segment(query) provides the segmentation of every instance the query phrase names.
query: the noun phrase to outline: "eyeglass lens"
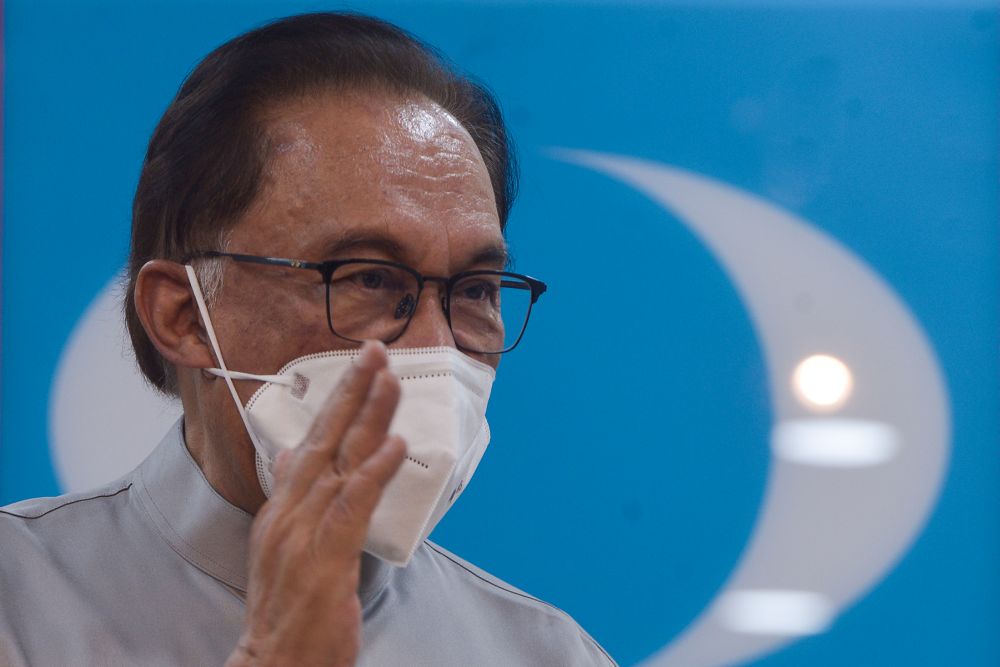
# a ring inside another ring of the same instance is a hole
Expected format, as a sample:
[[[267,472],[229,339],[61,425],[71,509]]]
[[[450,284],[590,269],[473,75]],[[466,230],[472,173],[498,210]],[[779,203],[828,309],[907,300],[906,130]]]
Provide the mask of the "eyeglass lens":
[[[401,334],[415,310],[419,286],[417,277],[403,268],[378,264],[352,263],[339,266],[331,276],[329,287],[330,328],[338,335],[356,341],[374,338],[385,341],[393,340]],[[511,276],[484,273],[466,276],[452,286],[449,309],[452,330],[457,346],[472,352],[497,353],[508,350],[516,344],[526,324],[531,306],[531,288],[529,284]]]

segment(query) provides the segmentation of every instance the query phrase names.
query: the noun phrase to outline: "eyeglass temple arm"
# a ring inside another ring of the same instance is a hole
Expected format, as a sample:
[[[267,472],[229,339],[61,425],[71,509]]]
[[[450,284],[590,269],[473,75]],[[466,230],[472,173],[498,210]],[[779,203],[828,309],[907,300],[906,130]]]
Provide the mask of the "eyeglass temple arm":
[[[216,251],[207,251],[190,256],[187,261],[200,258],[229,258],[235,261],[266,265],[281,266],[286,266],[292,268],[312,269],[322,271],[326,268],[324,263],[311,262],[300,260],[281,258],[266,257],[236,253],[231,253]]]
[[[528,276],[522,276],[522,279],[527,282],[527,286],[522,282],[501,280],[501,287],[507,287],[521,289],[529,289],[531,292],[531,302],[535,303],[538,299],[547,289],[547,285],[543,282]]]

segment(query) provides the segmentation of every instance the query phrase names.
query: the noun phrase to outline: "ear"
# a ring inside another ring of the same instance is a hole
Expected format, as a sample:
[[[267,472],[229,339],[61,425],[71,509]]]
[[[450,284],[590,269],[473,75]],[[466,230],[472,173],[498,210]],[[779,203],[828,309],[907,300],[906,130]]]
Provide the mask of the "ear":
[[[216,365],[199,317],[197,306],[183,265],[166,260],[151,260],[142,267],[136,279],[134,301],[138,316],[150,340],[164,358],[174,366],[192,368],[210,368]]]

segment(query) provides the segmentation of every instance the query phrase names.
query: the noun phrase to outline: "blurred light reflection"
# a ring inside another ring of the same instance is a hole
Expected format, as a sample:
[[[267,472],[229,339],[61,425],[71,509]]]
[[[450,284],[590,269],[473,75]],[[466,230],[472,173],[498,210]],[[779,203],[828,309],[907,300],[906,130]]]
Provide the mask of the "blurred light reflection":
[[[719,602],[718,612],[720,623],[731,631],[749,634],[791,636],[811,635],[824,632],[833,621],[834,607],[828,599],[818,593],[807,591],[771,589],[736,590],[726,594]]]
[[[882,464],[893,458],[899,449],[899,435],[895,428],[884,422],[838,418],[816,418],[780,422],[773,431],[772,446],[775,456],[797,464],[836,467],[862,467]]]

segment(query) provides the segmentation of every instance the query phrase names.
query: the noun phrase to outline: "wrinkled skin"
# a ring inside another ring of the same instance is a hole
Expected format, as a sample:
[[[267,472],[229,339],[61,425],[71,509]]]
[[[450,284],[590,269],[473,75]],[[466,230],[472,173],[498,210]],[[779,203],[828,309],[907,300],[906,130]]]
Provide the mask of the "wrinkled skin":
[[[355,661],[360,640],[360,603],[357,596],[361,551],[373,507],[405,455],[405,442],[386,433],[400,392],[399,381],[388,372],[384,345],[369,344],[355,370],[340,384],[303,445],[279,457],[274,495],[266,502],[256,478],[253,448],[224,381],[200,370],[217,365],[181,266],[157,259],[144,267],[137,282],[136,305],[146,330],[163,356],[177,367],[188,448],[214,488],[232,503],[256,515],[252,533],[246,628],[229,664],[351,665]],[[472,139],[454,118],[431,101],[379,93],[331,92],[280,104],[266,116],[273,146],[261,193],[250,211],[230,230],[226,251],[317,261],[339,258],[378,258],[402,262],[429,276],[447,276],[473,268],[502,269],[505,247],[487,170]],[[319,272],[225,262],[222,287],[209,312],[229,369],[269,375],[297,356],[353,345],[331,335],[325,319],[324,288]],[[439,284],[428,283],[407,332],[392,345],[400,347],[455,345],[440,303]],[[244,404],[260,383],[240,380],[236,387]],[[481,360],[496,366],[497,356],[482,356]]]

